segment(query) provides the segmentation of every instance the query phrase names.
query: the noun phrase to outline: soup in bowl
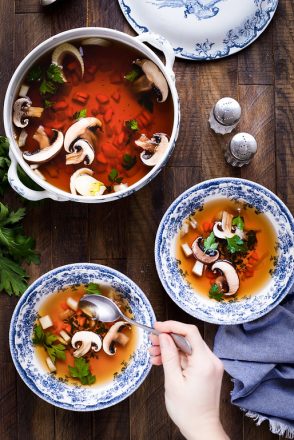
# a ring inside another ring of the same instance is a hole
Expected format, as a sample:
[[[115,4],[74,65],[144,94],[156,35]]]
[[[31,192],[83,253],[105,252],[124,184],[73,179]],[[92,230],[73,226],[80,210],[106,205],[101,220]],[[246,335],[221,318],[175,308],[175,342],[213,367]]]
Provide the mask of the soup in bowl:
[[[134,38],[114,30],[94,28],[70,30],[51,38],[40,45],[30,53],[20,65],[11,81],[6,95],[4,115],[6,133],[11,143],[12,166],[8,177],[12,186],[26,197],[33,199],[49,197],[59,200],[72,200],[84,202],[105,202],[127,195],[149,182],[165,164],[172,151],[177,135],[179,117],[178,100],[173,78],[172,66],[174,57],[169,45],[165,40],[158,38],[166,57],[166,67],[160,60],[142,41],[157,40],[152,34]],[[38,193],[25,188],[18,179],[16,171],[16,160],[27,174],[45,190]]]
[[[242,179],[222,178],[204,182],[189,189],[178,198],[167,211],[160,224],[156,239],[155,250],[156,264],[159,276],[167,292],[175,302],[189,314],[203,320],[219,324],[238,324],[258,318],[266,313],[282,300],[293,284],[294,254],[294,227],[293,217],[284,204],[272,193],[262,186]]]
[[[79,308],[79,301],[84,294],[103,295],[113,300],[123,313],[151,327],[155,319],[153,309],[144,294],[132,281],[122,274],[105,266],[84,263],[63,266],[45,274],[32,284],[21,298],[12,317],[10,332],[10,347],[13,360],[19,374],[32,391],[51,404],[62,408],[80,411],[89,411],[102,409],[115,404],[131,395],[140,385],[146,377],[150,369],[148,350],[148,335],[141,330],[133,327],[120,320],[112,323],[103,323],[92,319],[89,315]]]

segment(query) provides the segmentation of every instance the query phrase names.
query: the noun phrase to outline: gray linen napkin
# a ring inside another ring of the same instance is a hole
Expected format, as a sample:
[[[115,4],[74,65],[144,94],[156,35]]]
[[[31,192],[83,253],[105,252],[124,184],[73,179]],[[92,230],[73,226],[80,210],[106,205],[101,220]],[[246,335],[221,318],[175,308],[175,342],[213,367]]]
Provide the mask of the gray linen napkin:
[[[294,292],[287,296],[283,303],[279,305],[267,315],[252,322],[236,326],[220,326],[215,339],[214,352],[223,361],[225,369],[233,378],[234,387],[231,396],[231,402],[245,411],[246,415],[254,419],[259,426],[265,419],[269,421],[271,431],[276,434],[284,435],[288,438],[294,438]]]

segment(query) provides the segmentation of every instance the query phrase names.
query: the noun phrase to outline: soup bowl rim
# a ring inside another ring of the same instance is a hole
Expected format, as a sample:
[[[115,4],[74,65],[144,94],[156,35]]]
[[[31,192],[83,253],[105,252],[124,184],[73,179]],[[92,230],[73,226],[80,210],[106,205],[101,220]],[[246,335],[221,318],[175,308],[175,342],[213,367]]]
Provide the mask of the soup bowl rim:
[[[133,36],[117,30],[101,27],[82,27],[72,29],[59,33],[48,38],[39,44],[25,56],[16,69],[9,83],[5,96],[3,114],[5,132],[10,144],[10,152],[11,164],[8,173],[9,182],[14,189],[23,196],[31,200],[40,200],[46,198],[51,198],[58,201],[72,201],[86,203],[104,203],[119,199],[132,194],[146,185],[159,173],[166,164],[173,152],[179,131],[180,119],[180,104],[175,82],[175,78],[172,68],[175,59],[174,54],[170,52],[171,45],[162,37],[148,32],[138,36]],[[172,99],[173,113],[173,120],[172,131],[169,142],[169,147],[160,162],[150,169],[146,175],[126,189],[118,192],[99,196],[86,196],[74,195],[55,186],[43,180],[32,170],[27,162],[23,159],[21,150],[18,145],[14,135],[14,128],[12,118],[12,106],[20,86],[28,69],[42,56],[60,44],[89,37],[99,37],[111,39],[138,50],[158,65],[167,80]],[[20,181],[17,175],[17,167],[18,163],[32,180],[41,187],[42,191],[34,191],[24,186]],[[157,42],[159,49],[163,51],[166,59],[166,65],[162,62],[158,55],[144,43],[152,40]]]

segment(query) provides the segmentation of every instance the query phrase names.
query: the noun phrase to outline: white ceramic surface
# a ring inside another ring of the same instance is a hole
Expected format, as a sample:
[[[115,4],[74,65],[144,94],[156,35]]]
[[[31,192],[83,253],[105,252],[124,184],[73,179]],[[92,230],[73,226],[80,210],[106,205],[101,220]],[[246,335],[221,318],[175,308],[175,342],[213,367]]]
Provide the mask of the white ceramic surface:
[[[278,0],[139,0],[118,0],[122,10],[130,25],[140,34],[149,31],[156,32],[168,39],[171,43],[177,57],[195,60],[212,60],[233,54],[245,48],[261,35],[272,19],[278,4]]]
[[[175,76],[173,70],[173,66],[175,57],[171,46],[165,39],[158,35],[152,33],[148,33],[136,37],[132,37],[124,33],[115,30],[104,28],[89,28],[72,29],[56,35],[43,42],[31,51],[20,64],[16,70],[9,84],[5,98],[3,115],[5,131],[10,143],[10,151],[11,165],[8,172],[8,177],[10,184],[14,190],[27,199],[36,201],[41,199],[48,198],[59,201],[71,201],[87,203],[102,203],[120,199],[133,193],[147,184],[158,174],[165,165],[173,151],[178,134],[180,119],[180,112],[178,95],[175,85]],[[170,138],[169,147],[162,159],[155,167],[151,168],[150,172],[139,181],[122,191],[97,197],[88,197],[70,194],[55,187],[49,183],[43,180],[34,173],[25,161],[14,137],[14,130],[12,122],[12,107],[21,83],[26,72],[40,56],[64,42],[78,40],[92,36],[106,38],[118,41],[138,50],[148,58],[158,65],[158,66],[164,74],[168,83],[173,102],[174,117],[172,134]],[[17,175],[17,164],[19,164],[23,169],[44,191],[33,191],[22,184]],[[165,58],[165,65],[160,59],[144,42],[148,42],[160,48],[164,54]]]

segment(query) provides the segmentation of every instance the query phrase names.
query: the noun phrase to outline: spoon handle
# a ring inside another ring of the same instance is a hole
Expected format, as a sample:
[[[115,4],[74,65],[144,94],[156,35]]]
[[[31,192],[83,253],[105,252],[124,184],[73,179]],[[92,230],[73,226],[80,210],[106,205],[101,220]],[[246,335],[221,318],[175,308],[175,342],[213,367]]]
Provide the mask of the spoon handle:
[[[174,341],[177,347],[184,353],[190,355],[192,354],[192,349],[190,344],[185,337],[175,333],[170,333],[170,335]],[[147,326],[143,324],[137,322],[125,316],[124,317],[125,321],[133,325],[135,325],[152,334],[159,336],[162,333],[155,329]]]

